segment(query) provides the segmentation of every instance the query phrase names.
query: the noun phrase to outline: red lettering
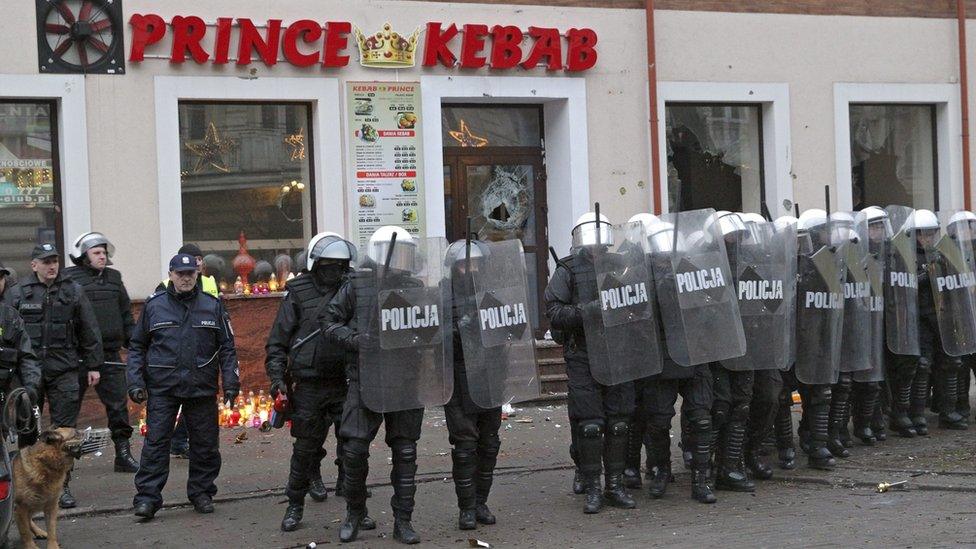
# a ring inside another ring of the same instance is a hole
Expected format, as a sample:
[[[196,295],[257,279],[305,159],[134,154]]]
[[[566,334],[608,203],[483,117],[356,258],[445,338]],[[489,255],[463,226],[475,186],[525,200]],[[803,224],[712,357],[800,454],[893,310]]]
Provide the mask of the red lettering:
[[[598,40],[596,33],[591,29],[587,28],[579,29],[574,28],[569,30],[567,34],[568,42],[567,61],[567,71],[571,71],[575,72],[588,70],[596,64],[598,55],[594,47]]]
[[[166,24],[160,16],[153,14],[144,15],[138,14],[133,14],[129,22],[133,30],[132,35],[132,44],[129,59],[131,61],[143,61],[145,48],[150,45],[158,42],[164,37]]]
[[[322,27],[316,22],[311,20],[304,19],[295,22],[288,26],[285,32],[282,44],[282,48],[285,59],[294,66],[301,67],[306,67],[318,63],[319,54],[317,51],[313,54],[303,53],[298,49],[298,43],[299,38],[306,43],[313,43],[319,40],[322,34]]]
[[[462,40],[461,57],[461,67],[466,68],[480,68],[486,66],[487,60],[484,56],[477,55],[485,49],[485,38],[488,34],[488,29],[487,25],[475,24],[464,25],[464,32]]]
[[[550,71],[562,69],[561,50],[561,40],[558,29],[548,28],[529,27],[529,35],[535,39],[535,43],[527,59],[521,64],[523,68],[528,69],[536,68],[543,58],[547,58],[546,67]]]
[[[453,67],[457,61],[456,57],[447,45],[450,41],[456,37],[459,31],[453,22],[447,29],[441,32],[441,22],[428,22],[427,27],[423,66],[436,66],[439,62],[446,67]]]
[[[226,64],[229,60],[229,47],[233,18],[217,18],[217,33],[214,45],[214,58],[213,63],[218,64]]]
[[[264,63],[268,66],[274,66],[277,62],[279,39],[282,21],[278,19],[268,19],[266,36],[262,37],[250,19],[238,18],[237,21],[239,29],[239,44],[237,65],[247,65],[251,63],[251,55],[252,49],[256,51]]]
[[[490,67],[493,69],[510,69],[516,67],[520,61],[522,57],[521,43],[523,39],[522,31],[517,26],[503,26],[497,25],[492,28],[493,43],[491,51],[491,58]]]
[[[322,64],[327,67],[344,67],[348,64],[350,57],[347,55],[340,55],[348,46],[348,36],[352,31],[350,22],[327,22],[327,34],[326,38]]]
[[[181,16],[174,16],[171,23],[173,37],[170,61],[174,63],[183,63],[186,59],[186,53],[189,52],[195,62],[201,65],[208,60],[209,55],[200,44],[206,32],[206,26],[203,20],[196,16],[185,17]]]

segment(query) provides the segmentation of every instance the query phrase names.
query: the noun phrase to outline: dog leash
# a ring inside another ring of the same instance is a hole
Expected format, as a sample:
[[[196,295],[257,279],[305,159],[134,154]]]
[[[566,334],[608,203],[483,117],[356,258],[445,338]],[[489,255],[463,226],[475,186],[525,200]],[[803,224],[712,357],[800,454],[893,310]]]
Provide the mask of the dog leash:
[[[5,432],[9,434],[16,433],[17,437],[33,438],[27,435],[37,436],[39,423],[39,409],[31,403],[30,397],[25,388],[19,387],[10,392],[0,411],[0,421]],[[11,401],[15,409],[15,413],[12,425],[10,419]]]

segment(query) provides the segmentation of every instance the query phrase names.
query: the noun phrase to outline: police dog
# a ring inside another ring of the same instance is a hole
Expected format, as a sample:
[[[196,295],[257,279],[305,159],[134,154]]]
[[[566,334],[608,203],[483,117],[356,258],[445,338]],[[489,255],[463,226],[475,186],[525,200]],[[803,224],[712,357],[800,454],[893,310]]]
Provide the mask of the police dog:
[[[58,502],[66,476],[71,469],[77,452],[80,448],[76,430],[71,428],[58,428],[40,433],[37,443],[22,449],[13,461],[14,496],[14,516],[23,547],[27,549],[38,549],[34,539],[47,539],[47,548],[59,549],[57,536]],[[44,513],[47,531],[43,530],[32,521],[32,515],[40,511]]]

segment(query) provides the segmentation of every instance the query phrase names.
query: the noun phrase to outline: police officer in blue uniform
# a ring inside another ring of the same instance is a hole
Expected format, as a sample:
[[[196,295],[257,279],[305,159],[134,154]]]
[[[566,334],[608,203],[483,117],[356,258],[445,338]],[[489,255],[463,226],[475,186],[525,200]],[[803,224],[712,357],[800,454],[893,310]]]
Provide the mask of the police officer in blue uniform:
[[[70,259],[76,265],[65,269],[64,274],[70,277],[82,287],[91,304],[99,325],[105,362],[101,365],[99,383],[95,387],[98,397],[104,406],[116,453],[114,472],[133,473],[138,469],[138,463],[132,456],[129,440],[133,431],[129,418],[127,406],[125,370],[120,360],[119,350],[127,345],[134,322],[131,310],[131,303],[120,272],[108,266],[114,253],[114,246],[102,233],[90,232],[77,237]],[[87,376],[79,375],[80,400],[84,400],[84,395],[88,387]]]
[[[213,513],[213,498],[217,490],[214,482],[220,470],[217,394],[219,377],[222,381],[224,402],[232,406],[240,392],[239,373],[233,335],[226,312],[220,300],[200,290],[197,284],[197,266],[195,258],[187,254],[176,254],[169,263],[170,282],[164,292],[157,292],[148,299],[133,332],[128,357],[127,378],[130,398],[138,404],[148,401],[147,410],[148,432],[135,481],[137,493],[134,498],[135,516],[151,520],[162,504],[161,493],[169,474],[169,447],[178,410],[182,407],[190,439],[189,479],[187,485],[187,497],[198,513]]]
[[[53,244],[37,244],[32,251],[31,267],[34,274],[21,280],[19,284],[5,292],[4,300],[19,312],[24,321],[25,328],[31,339],[31,345],[41,364],[43,373],[38,398],[38,405],[41,409],[46,398],[49,402],[51,427],[76,427],[80,406],[79,370],[86,372],[88,385],[96,385],[99,380],[98,368],[103,361],[102,344],[98,324],[90,302],[79,285],[63,275],[60,269],[59,253]],[[63,508],[76,507],[76,501],[69,489],[70,474],[66,479],[59,504]]]

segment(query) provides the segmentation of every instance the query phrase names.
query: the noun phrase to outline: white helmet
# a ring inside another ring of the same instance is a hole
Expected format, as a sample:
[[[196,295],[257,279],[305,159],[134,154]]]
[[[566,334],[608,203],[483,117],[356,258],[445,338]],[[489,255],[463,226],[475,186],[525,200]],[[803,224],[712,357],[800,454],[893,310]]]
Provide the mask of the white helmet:
[[[572,244],[573,248],[600,245],[613,246],[613,241],[611,227],[611,223],[608,217],[600,213],[598,221],[594,212],[588,212],[579,217],[572,231],[573,240]]]
[[[660,222],[660,219],[656,216],[652,214],[648,213],[640,213],[631,217],[628,221],[628,223],[640,223],[646,231],[650,227],[656,223]]]
[[[959,211],[952,215],[946,224],[946,232],[952,236],[956,236],[959,230],[961,224],[966,224],[968,234],[967,239],[972,237],[973,232],[970,224],[976,222],[976,216],[971,212],[963,210],[964,211]]]
[[[356,250],[354,245],[342,238],[339,234],[331,232],[323,232],[314,236],[310,241],[307,248],[306,261],[306,266],[307,270],[311,271],[316,262],[321,259],[337,259],[353,262],[356,258]]]
[[[797,229],[803,231],[809,231],[827,223],[827,214],[825,210],[819,209],[810,209],[803,212],[797,220]]]
[[[877,206],[869,206],[869,207],[862,209],[860,213],[865,216],[868,223],[878,222],[882,219],[888,219],[888,213],[883,209]]]
[[[675,241],[674,225],[668,222],[660,221],[647,229],[648,239],[653,252],[662,253],[668,253],[672,252]]]
[[[466,261],[468,256],[468,248],[466,239],[460,239],[450,244],[447,249],[445,256],[445,266],[450,267],[453,263]],[[470,242],[470,259],[474,260],[483,258],[489,256],[489,251],[486,245],[483,241],[472,239]]]
[[[906,224],[907,228],[917,230],[938,230],[940,227],[939,221],[937,217],[932,211],[925,209],[917,209],[911,217],[910,221]]]
[[[73,262],[78,265],[82,265],[87,251],[98,246],[104,246],[109,258],[114,257],[115,247],[101,232],[89,232],[81,235],[76,238],[73,244],[73,250],[69,255]]]
[[[789,225],[797,225],[799,220],[795,217],[789,215],[785,215],[775,219],[773,223],[778,228],[783,228]]]
[[[740,213],[739,216],[744,222],[753,223],[765,223],[766,219],[761,215],[757,213]]]
[[[727,211],[717,211],[706,221],[705,230],[709,230],[714,223],[718,223],[718,229],[722,236],[727,236],[739,232],[745,232],[746,228],[740,214]]]
[[[366,256],[377,265],[386,265],[389,256],[388,268],[414,272],[416,264],[416,254],[417,244],[413,236],[406,230],[400,227],[388,225],[378,228],[370,238],[367,244]],[[390,247],[394,239],[396,235],[391,256]]]

